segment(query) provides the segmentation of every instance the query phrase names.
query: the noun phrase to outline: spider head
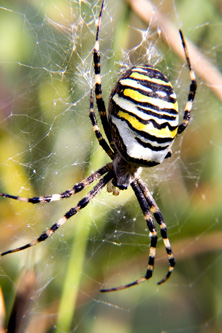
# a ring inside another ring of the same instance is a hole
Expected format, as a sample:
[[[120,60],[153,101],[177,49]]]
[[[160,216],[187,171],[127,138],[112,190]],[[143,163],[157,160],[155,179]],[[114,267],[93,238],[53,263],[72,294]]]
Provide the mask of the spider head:
[[[133,181],[140,175],[142,168],[136,165],[129,163],[122,158],[119,154],[116,154],[116,155],[113,161],[113,165],[114,177],[112,182],[115,187],[117,187],[122,190],[126,190],[128,188],[132,181]]]

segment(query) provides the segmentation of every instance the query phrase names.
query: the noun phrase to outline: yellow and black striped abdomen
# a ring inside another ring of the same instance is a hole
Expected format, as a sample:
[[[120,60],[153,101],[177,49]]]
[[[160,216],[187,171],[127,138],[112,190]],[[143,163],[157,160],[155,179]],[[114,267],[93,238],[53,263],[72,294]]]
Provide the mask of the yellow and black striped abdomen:
[[[138,164],[151,166],[161,163],[167,155],[177,133],[178,125],[178,107],[175,93],[170,82],[160,71],[150,66],[138,66],[127,70],[118,81],[111,94],[109,105],[109,120],[111,128],[113,140],[117,150],[122,157],[129,162]]]

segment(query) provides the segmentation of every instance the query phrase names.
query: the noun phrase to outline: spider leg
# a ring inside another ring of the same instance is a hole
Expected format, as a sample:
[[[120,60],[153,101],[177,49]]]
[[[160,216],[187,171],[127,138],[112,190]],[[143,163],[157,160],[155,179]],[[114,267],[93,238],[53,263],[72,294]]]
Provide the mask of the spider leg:
[[[165,282],[170,276],[174,268],[175,264],[175,260],[170,243],[170,242],[167,235],[167,228],[162,215],[157,205],[150,192],[145,185],[141,179],[138,179],[138,184],[146,199],[151,212],[156,220],[160,227],[161,236],[163,240],[168,258],[169,263],[169,267],[168,271],[166,275],[162,280],[158,282],[158,286],[159,285]]]
[[[76,184],[70,189],[63,192],[59,194],[54,194],[46,196],[42,196],[29,198],[17,196],[9,195],[11,194],[0,193],[0,197],[13,199],[16,200],[24,202],[28,202],[33,204],[49,202],[61,200],[61,199],[68,198],[77,193],[88,187],[88,186],[96,180],[97,180],[103,175],[109,171],[112,167],[112,163],[108,163],[108,164],[98,170],[85,179],[80,182]]]
[[[111,149],[106,141],[103,137],[100,131],[96,118],[93,107],[93,91],[91,88],[90,97],[90,111],[89,115],[91,122],[93,126],[93,129],[100,145],[105,151],[112,160],[114,159],[114,153]]]
[[[181,134],[186,128],[189,122],[190,118],[190,113],[192,108],[195,95],[197,87],[196,76],[191,64],[188,52],[187,45],[182,32],[183,31],[179,30],[180,36],[181,38],[184,51],[184,52],[189,70],[191,82],[188,97],[187,102],[185,106],[183,120],[183,122],[179,125],[178,130],[178,134]]]
[[[99,35],[101,23],[101,19],[104,5],[104,0],[102,2],[102,3],[100,12],[97,25],[96,40],[93,53],[94,61],[95,82],[95,91],[97,106],[100,117],[104,130],[112,149],[115,150],[113,141],[111,136],[110,127],[108,123],[106,112],[105,104],[102,95],[101,77],[100,70],[101,67],[100,62],[100,52]]]
[[[149,255],[147,268],[145,276],[134,281],[128,284],[108,289],[102,289],[99,291],[104,292],[108,292],[122,290],[139,284],[146,281],[152,277],[153,272],[154,268],[154,264],[156,252],[157,237],[157,233],[154,221],[150,212],[146,198],[137,180],[131,183],[131,186],[137,198],[141,208],[149,230],[151,235],[151,243],[149,251]]]
[[[84,198],[80,200],[76,206],[71,208],[66,214],[55,223],[47,230],[42,233],[37,239],[20,247],[6,251],[0,254],[0,256],[3,256],[12,253],[18,252],[31,247],[38,244],[39,243],[46,240],[48,237],[52,236],[54,232],[58,229],[69,219],[76,214],[88,204],[104,187],[113,177],[113,175],[112,171],[109,171],[93,188]]]

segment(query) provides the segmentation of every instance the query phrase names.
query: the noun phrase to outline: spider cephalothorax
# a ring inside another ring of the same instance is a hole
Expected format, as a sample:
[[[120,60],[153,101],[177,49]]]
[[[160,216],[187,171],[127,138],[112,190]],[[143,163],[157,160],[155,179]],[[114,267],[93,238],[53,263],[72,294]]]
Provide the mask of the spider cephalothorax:
[[[140,166],[139,168],[138,165],[132,164],[130,164],[126,161],[117,153],[114,158],[113,163],[113,173],[114,171],[113,185],[117,187],[122,190],[123,190],[127,189],[134,180],[138,178],[142,170]]]

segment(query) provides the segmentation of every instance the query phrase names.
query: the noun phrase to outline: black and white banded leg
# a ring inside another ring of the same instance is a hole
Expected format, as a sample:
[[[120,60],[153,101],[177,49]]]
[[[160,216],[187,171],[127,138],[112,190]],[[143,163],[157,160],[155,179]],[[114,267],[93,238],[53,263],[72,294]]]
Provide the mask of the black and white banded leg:
[[[167,227],[165,223],[162,215],[153,197],[148,189],[144,183],[141,179],[138,179],[138,184],[147,201],[150,210],[160,227],[161,236],[165,247],[168,258],[169,264],[169,268],[165,278],[158,282],[159,285],[165,282],[170,276],[174,268],[175,264],[175,259],[172,250],[170,242],[167,235]]]
[[[16,196],[0,192],[0,197],[14,199],[22,202],[26,202],[34,204],[41,203],[47,203],[55,201],[58,201],[70,197],[86,188],[95,181],[97,180],[106,173],[110,170],[112,169],[112,163],[108,163],[103,167],[98,170],[85,179],[78,183],[73,186],[72,188],[60,193],[45,196],[33,197],[31,198]]]
[[[95,132],[96,138],[97,138],[100,145],[105,151],[109,157],[113,160],[114,156],[114,152],[111,149],[106,141],[103,137],[100,131],[98,123],[96,119],[95,112],[94,114],[93,101],[93,91],[91,88],[90,97],[90,111],[89,115],[91,122],[93,126],[94,134]]]
[[[148,203],[144,194],[137,180],[131,183],[131,186],[136,196],[142,210],[145,219],[147,224],[148,229],[150,233],[151,238],[151,242],[149,251],[149,255],[146,273],[145,276],[138,279],[130,283],[120,286],[112,288],[106,289],[102,289],[99,291],[104,292],[109,292],[116,291],[128,288],[139,284],[146,281],[152,277],[153,272],[156,253],[157,235],[156,227],[149,208]]]
[[[100,31],[101,24],[101,20],[104,4],[104,0],[102,2],[102,3],[101,7],[97,24],[96,39],[93,55],[94,59],[95,84],[95,89],[96,101],[98,110],[102,124],[104,130],[110,144],[111,148],[115,151],[115,147],[111,133],[110,128],[107,117],[105,104],[103,98],[102,94],[101,75],[100,53],[99,33]]]
[[[195,96],[197,87],[196,76],[191,64],[188,52],[187,45],[182,32],[180,29],[179,31],[182,42],[183,47],[185,56],[189,70],[191,82],[188,96],[184,111],[183,121],[178,127],[178,132],[176,133],[180,134],[185,130],[188,125],[190,118],[190,114]]]
[[[0,256],[2,256],[13,253],[18,252],[36,245],[41,242],[46,240],[49,237],[57,230],[69,219],[73,216],[77,214],[80,210],[87,206],[90,201],[102,190],[113,177],[113,175],[112,171],[109,171],[93,188],[84,198],[80,200],[78,204],[74,207],[73,207],[62,217],[47,230],[42,233],[37,239],[20,247],[6,251],[0,254]]]

